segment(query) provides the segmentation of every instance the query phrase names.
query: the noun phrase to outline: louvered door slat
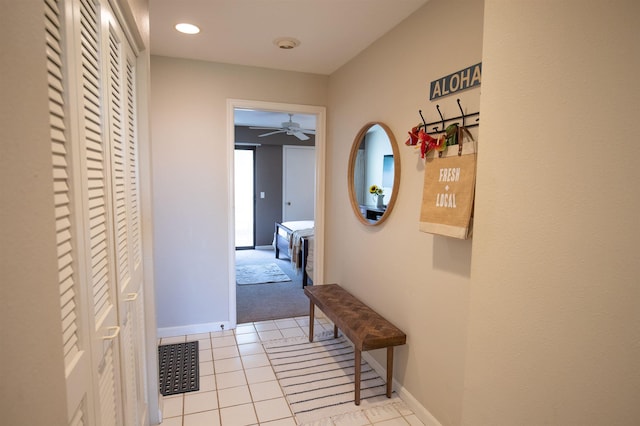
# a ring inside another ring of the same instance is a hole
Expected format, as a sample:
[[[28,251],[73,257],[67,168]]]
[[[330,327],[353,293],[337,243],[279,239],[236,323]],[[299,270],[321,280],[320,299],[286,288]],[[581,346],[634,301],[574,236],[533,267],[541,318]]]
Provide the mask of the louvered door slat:
[[[111,151],[111,170],[113,197],[113,207],[115,235],[117,287],[121,298],[125,292],[130,281],[130,273],[128,216],[126,194],[126,157],[123,127],[125,118],[125,107],[122,101],[123,75],[122,44],[115,28],[110,27],[109,36],[109,84],[108,89],[109,111],[109,139]]]
[[[71,419],[69,423],[70,426],[83,426],[86,424],[85,421],[85,414],[83,408],[85,407],[81,406],[74,414]]]
[[[75,296],[73,284],[73,280],[68,277],[62,281],[60,286],[61,290],[61,304],[62,310],[65,314],[69,314],[69,309],[74,308],[75,306]]]
[[[141,259],[141,249],[139,212],[138,175],[137,140],[135,89],[135,67],[132,59],[127,58],[125,74],[126,82],[126,100],[127,152],[129,195],[128,199],[131,235],[130,234],[131,245],[133,253],[133,265],[135,270],[140,265]]]
[[[114,414],[116,410],[116,396],[114,391],[115,387],[115,377],[113,352],[110,347],[106,352],[99,374],[100,403],[101,417],[101,426],[111,426],[117,424]]]
[[[52,153],[54,197],[58,255],[59,285],[61,301],[61,318],[64,335],[75,335],[77,328],[75,323],[77,316],[73,309],[64,308],[75,296],[73,289],[74,281],[73,276],[74,272],[73,265],[74,255],[71,240],[70,200],[67,167],[68,167],[64,118],[64,97],[62,92],[64,87],[62,65],[62,49],[59,42],[62,38],[60,19],[60,10],[56,1],[47,1],[45,5],[45,25],[47,48],[47,66],[49,89],[49,103],[50,129]],[[65,356],[65,363],[71,362],[68,356]]]

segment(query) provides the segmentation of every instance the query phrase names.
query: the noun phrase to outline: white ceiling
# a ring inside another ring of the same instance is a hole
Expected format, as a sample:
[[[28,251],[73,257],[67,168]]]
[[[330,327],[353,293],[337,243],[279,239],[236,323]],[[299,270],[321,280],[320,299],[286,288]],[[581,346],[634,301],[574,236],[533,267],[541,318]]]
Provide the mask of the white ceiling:
[[[165,56],[328,75],[335,71],[415,11],[429,0],[150,0],[150,22],[151,54]],[[286,113],[242,111],[236,114],[236,125],[278,126],[289,119]],[[174,25],[181,22],[187,22],[200,26],[201,32],[195,35],[186,35],[175,31]],[[282,37],[291,37],[300,41],[300,46],[289,50],[280,49],[274,44],[274,40]],[[315,116],[294,115],[294,120],[304,128],[315,128]]]
[[[428,0],[150,0],[150,33],[152,54],[166,56],[329,75],[403,20]],[[175,23],[186,22],[198,25],[202,29],[198,35],[182,35],[174,29]],[[284,50],[279,48],[272,42],[279,37],[292,37],[302,42],[296,49]]]

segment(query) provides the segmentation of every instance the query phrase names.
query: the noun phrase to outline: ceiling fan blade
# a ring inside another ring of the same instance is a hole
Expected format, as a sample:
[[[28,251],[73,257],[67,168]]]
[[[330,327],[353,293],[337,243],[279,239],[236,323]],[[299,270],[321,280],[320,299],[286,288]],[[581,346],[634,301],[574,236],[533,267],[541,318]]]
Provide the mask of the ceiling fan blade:
[[[294,131],[293,134],[295,136],[299,139],[302,140],[308,140],[309,138],[309,137],[300,131]]]
[[[258,137],[262,137],[271,135],[281,133],[287,132],[284,130],[278,130],[276,131],[275,131],[263,134],[258,135]]]
[[[259,130],[280,130],[283,128],[279,127],[256,127],[252,126],[248,128],[250,129]]]
[[[300,129],[300,131],[307,134],[311,134],[315,135],[316,134],[316,130],[314,129]]]

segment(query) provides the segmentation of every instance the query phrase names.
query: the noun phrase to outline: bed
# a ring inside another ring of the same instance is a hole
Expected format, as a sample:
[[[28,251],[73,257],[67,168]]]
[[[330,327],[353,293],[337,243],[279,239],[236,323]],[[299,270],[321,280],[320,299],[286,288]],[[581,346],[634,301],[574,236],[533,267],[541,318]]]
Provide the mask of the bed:
[[[304,288],[309,282],[309,276],[312,276],[312,267],[313,263],[308,261],[314,233],[314,221],[310,220],[303,221],[298,221],[276,222],[275,227],[274,239],[275,257],[280,259],[280,253],[283,252],[291,259],[292,265],[295,271],[302,271],[302,284]]]

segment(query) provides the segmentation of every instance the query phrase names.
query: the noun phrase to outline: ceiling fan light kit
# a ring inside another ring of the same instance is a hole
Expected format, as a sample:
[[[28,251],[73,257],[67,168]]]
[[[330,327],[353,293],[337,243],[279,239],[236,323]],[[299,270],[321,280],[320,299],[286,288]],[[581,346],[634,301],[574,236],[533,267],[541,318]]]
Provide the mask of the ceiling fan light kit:
[[[249,127],[250,129],[265,130],[273,130],[263,134],[258,135],[258,137],[263,137],[281,133],[285,133],[287,135],[294,136],[301,140],[307,140],[310,138],[306,134],[311,134],[315,135],[315,129],[304,129],[300,127],[300,124],[292,121],[293,114],[289,113],[289,122],[283,122],[281,127]]]
[[[282,37],[274,40],[273,43],[281,49],[288,50],[292,49],[300,45],[300,41],[294,38],[288,37]]]

